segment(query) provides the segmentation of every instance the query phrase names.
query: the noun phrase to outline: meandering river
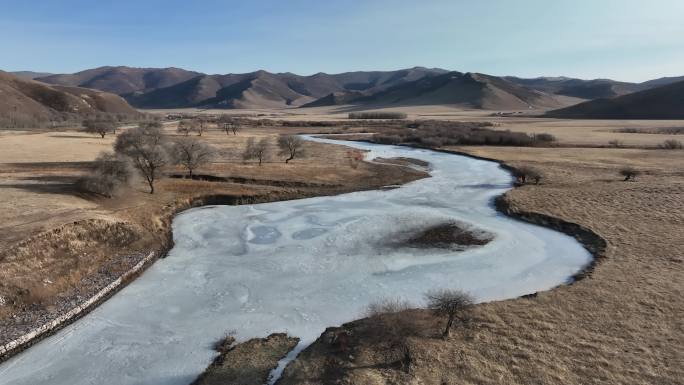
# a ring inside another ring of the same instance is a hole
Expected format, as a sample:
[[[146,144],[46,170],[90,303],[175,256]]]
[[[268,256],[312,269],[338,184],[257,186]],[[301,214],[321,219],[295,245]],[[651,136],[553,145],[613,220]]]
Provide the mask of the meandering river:
[[[511,298],[561,285],[591,260],[591,255],[575,239],[552,230],[515,221],[495,211],[491,199],[511,188],[512,177],[495,163],[456,155],[402,147],[343,142],[349,146],[370,151],[366,158],[409,157],[429,162],[432,177],[416,181],[393,190],[360,192],[334,196],[243,206],[215,206],[192,209],[177,216],[173,225],[175,245],[167,257],[155,263],[143,275],[85,317],[6,362],[0,365],[0,385],[147,384],[188,385],[216,356],[211,346],[228,330],[235,330],[239,341],[283,331],[302,339],[302,346],[312,342],[325,328],[358,318],[370,301],[396,296],[421,305],[425,291],[436,288],[456,288],[469,291],[480,301]],[[389,247],[387,241],[398,235],[454,220],[495,235],[492,243],[460,252]],[[307,138],[327,143],[334,140]]]

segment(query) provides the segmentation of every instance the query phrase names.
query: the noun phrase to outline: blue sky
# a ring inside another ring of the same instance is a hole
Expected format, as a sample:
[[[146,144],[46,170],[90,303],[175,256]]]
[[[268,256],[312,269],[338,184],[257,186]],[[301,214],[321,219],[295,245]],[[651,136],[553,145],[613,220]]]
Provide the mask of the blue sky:
[[[90,0],[16,1],[0,0],[0,48],[0,69],[69,72],[106,65],[124,65],[140,67],[179,67],[210,73],[248,72],[258,69],[309,74],[321,71],[332,73],[354,70],[387,70],[417,66],[438,67],[454,70],[529,77],[562,75],[586,78],[607,77],[620,80],[639,81],[665,76],[684,75],[684,1],[680,0],[450,0],[317,0],[176,1],[172,0],[104,1]]]

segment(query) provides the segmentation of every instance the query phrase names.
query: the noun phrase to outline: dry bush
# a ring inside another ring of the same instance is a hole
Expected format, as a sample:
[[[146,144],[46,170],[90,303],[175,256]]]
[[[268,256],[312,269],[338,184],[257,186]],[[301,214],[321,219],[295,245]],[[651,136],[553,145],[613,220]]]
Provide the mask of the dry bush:
[[[351,119],[384,119],[388,120],[399,119],[407,119],[407,114],[399,112],[355,112],[353,113],[349,113],[348,118]]]
[[[624,168],[620,169],[619,174],[624,177],[624,181],[626,181],[635,180],[637,176],[641,174],[641,172],[631,167],[622,167]]]
[[[215,343],[214,348],[217,352],[221,353],[225,353],[229,351],[233,348],[236,341],[235,337],[237,333],[234,329],[229,331],[225,332],[224,336],[220,340]]]
[[[88,119],[83,121],[83,131],[87,133],[92,133],[100,135],[103,139],[108,133],[116,133],[116,123],[112,117],[109,116],[105,117],[101,117],[97,119]]]
[[[130,129],[117,137],[114,147],[116,153],[126,156],[131,159],[133,165],[147,181],[150,188],[150,194],[154,194],[154,184],[160,175],[162,169],[170,163],[169,148],[166,136],[161,127],[161,123],[157,121],[142,123],[138,127]]]
[[[384,314],[389,314],[398,313],[416,307],[408,301],[398,298],[384,298],[377,301],[370,303],[367,307],[365,314],[368,317],[373,317],[378,316]]]
[[[278,138],[277,144],[280,150],[279,155],[283,156],[287,156],[285,163],[287,164],[291,160],[297,157],[302,155],[303,139],[296,135],[280,135]]]
[[[684,147],[684,146],[681,141],[680,141],[673,139],[668,139],[670,140],[665,140],[661,145],[660,143],[659,148],[664,149],[670,150],[677,149],[683,149]]]
[[[215,158],[217,151],[207,143],[194,138],[185,137],[175,140],[171,149],[171,154],[174,164],[180,165],[187,169],[190,178],[192,178],[194,170],[203,166],[209,163]]]
[[[234,118],[229,115],[220,115],[216,122],[218,128],[222,129],[228,136],[232,132],[234,136],[238,133],[241,129],[240,121],[238,119]]]
[[[611,147],[616,148],[620,148],[624,146],[624,143],[621,141],[617,139],[616,139],[609,141],[608,144]]]
[[[447,320],[443,334],[443,338],[447,339],[450,335],[451,330],[455,323],[465,327],[469,326],[472,320],[472,308],[474,304],[474,298],[469,294],[459,290],[443,289],[430,291],[426,295],[427,302],[427,307],[439,316],[445,316]]]
[[[92,169],[88,175],[80,179],[77,184],[81,190],[109,197],[117,196],[124,189],[129,186],[133,176],[133,168],[128,158],[110,153],[101,153],[93,163]]]
[[[535,184],[539,184],[543,177],[543,175],[538,169],[528,166],[523,166],[513,169],[512,172],[513,176],[516,178],[517,182],[521,184],[525,184],[529,181],[534,181]]]
[[[533,140],[539,142],[554,142],[557,140],[555,136],[551,134],[545,133],[539,133],[533,135]]]
[[[243,160],[257,159],[259,163],[259,166],[261,166],[263,161],[268,157],[269,153],[269,138],[264,138],[257,142],[255,140],[253,137],[249,137],[246,147],[243,153]]]
[[[456,122],[434,121],[417,121],[401,125],[391,125],[378,129],[378,133],[373,136],[372,141],[383,144],[407,144],[419,147],[436,148],[446,146],[469,145],[523,146],[547,145],[555,139],[551,134],[543,134],[529,135],[525,133],[497,130],[491,129],[492,124],[487,122]]]

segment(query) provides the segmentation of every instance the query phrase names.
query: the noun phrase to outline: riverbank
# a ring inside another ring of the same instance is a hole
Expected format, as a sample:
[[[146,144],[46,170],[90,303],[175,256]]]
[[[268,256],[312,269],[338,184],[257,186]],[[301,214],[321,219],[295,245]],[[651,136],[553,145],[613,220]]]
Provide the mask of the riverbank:
[[[585,278],[577,283],[518,299],[481,304],[475,307],[475,326],[466,333],[457,333],[446,343],[438,338],[443,324],[428,311],[414,310],[398,316],[412,321],[420,332],[406,336],[405,342],[410,358],[409,362],[400,362],[386,344],[376,342],[392,340],[389,328],[378,328],[378,319],[363,319],[330,330],[288,366],[279,384],[365,383],[508,384],[554,383],[573,384],[599,383],[612,384],[678,384],[684,373],[681,363],[684,356],[684,323],[681,318],[684,265],[681,255],[684,223],[684,161],[682,152],[626,149],[586,149],[462,147],[444,149],[501,161],[511,167],[534,166],[544,173],[542,184],[517,187],[499,200],[499,207],[514,215],[551,224],[557,220],[580,226],[606,240],[603,259],[577,278]],[[617,172],[625,164],[644,170],[644,175],[636,182],[623,182]],[[324,337],[332,333],[349,335],[347,346],[342,353]]]
[[[176,214],[187,209],[204,205],[261,203],[343,193],[406,183],[426,176],[423,172],[404,167],[350,161],[348,149],[338,146],[307,143],[308,156],[285,167],[276,161],[257,169],[254,165],[216,164],[207,171],[220,178],[214,182],[179,179],[161,180],[159,193],[152,196],[141,191],[132,191],[132,195],[112,200],[90,199],[98,208],[89,215],[97,217],[73,221],[29,237],[0,252],[3,280],[0,291],[3,302],[0,306],[0,345],[6,348],[0,354],[0,360],[6,359],[82,316],[128,283],[157,257],[163,257],[172,245],[171,222]],[[239,183],[228,180],[227,176],[247,179]],[[228,137],[239,144],[246,139]],[[268,132],[259,132],[255,135],[275,135]]]

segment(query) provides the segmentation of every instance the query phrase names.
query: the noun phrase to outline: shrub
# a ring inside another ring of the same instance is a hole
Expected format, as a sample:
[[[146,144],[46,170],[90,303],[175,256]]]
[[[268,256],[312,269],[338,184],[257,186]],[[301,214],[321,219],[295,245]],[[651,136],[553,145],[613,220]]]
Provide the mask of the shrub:
[[[519,184],[524,184],[531,180],[537,184],[542,180],[543,176],[541,172],[535,168],[527,166],[522,166],[512,170],[513,177],[514,176]]]
[[[280,150],[279,155],[283,156],[287,156],[285,163],[287,164],[291,160],[297,157],[301,157],[303,151],[302,150],[303,142],[302,138],[296,135],[280,135],[278,138],[277,144]]]
[[[216,156],[216,150],[210,145],[195,138],[184,137],[175,141],[172,148],[172,157],[175,164],[181,165],[187,169],[189,174],[189,177],[192,178],[194,170],[209,163]]]
[[[354,113],[349,113],[348,118],[351,119],[383,119],[387,120],[400,119],[407,119],[407,114],[399,112],[356,112]]]
[[[608,142],[608,143],[610,147],[619,148],[624,146],[624,144],[622,141],[615,139]]]
[[[102,118],[95,120],[86,120],[82,122],[83,127],[83,131],[87,133],[94,133],[100,135],[103,139],[107,133],[116,133],[116,123],[113,118]]]
[[[474,298],[469,294],[459,290],[442,289],[430,291],[426,295],[428,309],[432,310],[435,314],[447,317],[446,327],[443,333],[443,338],[447,339],[450,335],[451,328],[457,323],[463,326],[469,326],[472,320],[472,316],[471,312],[474,302]]]
[[[78,184],[82,190],[108,197],[116,196],[121,190],[129,185],[133,175],[133,171],[130,162],[127,158],[110,153],[102,153],[97,157],[89,174],[78,181]]]
[[[624,177],[624,181],[635,180],[637,176],[641,174],[641,172],[631,167],[625,167],[621,169],[620,168],[619,174]]]
[[[373,317],[384,314],[389,314],[398,313],[415,307],[410,302],[397,298],[385,298],[378,301],[370,303],[367,307],[365,315],[368,317]]]
[[[233,348],[236,341],[235,337],[237,333],[234,329],[233,330],[227,331],[221,339],[214,344],[214,350],[220,353],[225,353],[229,351]]]
[[[146,180],[150,188],[150,194],[154,194],[154,184],[158,177],[160,172],[170,161],[166,137],[161,128],[161,123],[157,122],[140,123],[139,127],[130,129],[118,136],[114,146],[116,153],[124,155],[130,158],[134,166]]]
[[[554,135],[546,133],[538,133],[540,134],[535,134],[533,135],[533,139],[538,142],[554,142],[556,141],[556,137]]]
[[[668,139],[670,140],[665,140],[659,147],[663,149],[669,149],[667,150],[678,149],[683,149],[684,147],[684,146],[681,141],[680,141],[673,139]]]
[[[259,166],[261,166],[264,159],[268,157],[269,153],[269,142],[268,138],[262,138],[260,141],[256,142],[254,138],[250,137],[248,140],[246,147],[243,153],[243,160],[257,159],[259,162]]]

